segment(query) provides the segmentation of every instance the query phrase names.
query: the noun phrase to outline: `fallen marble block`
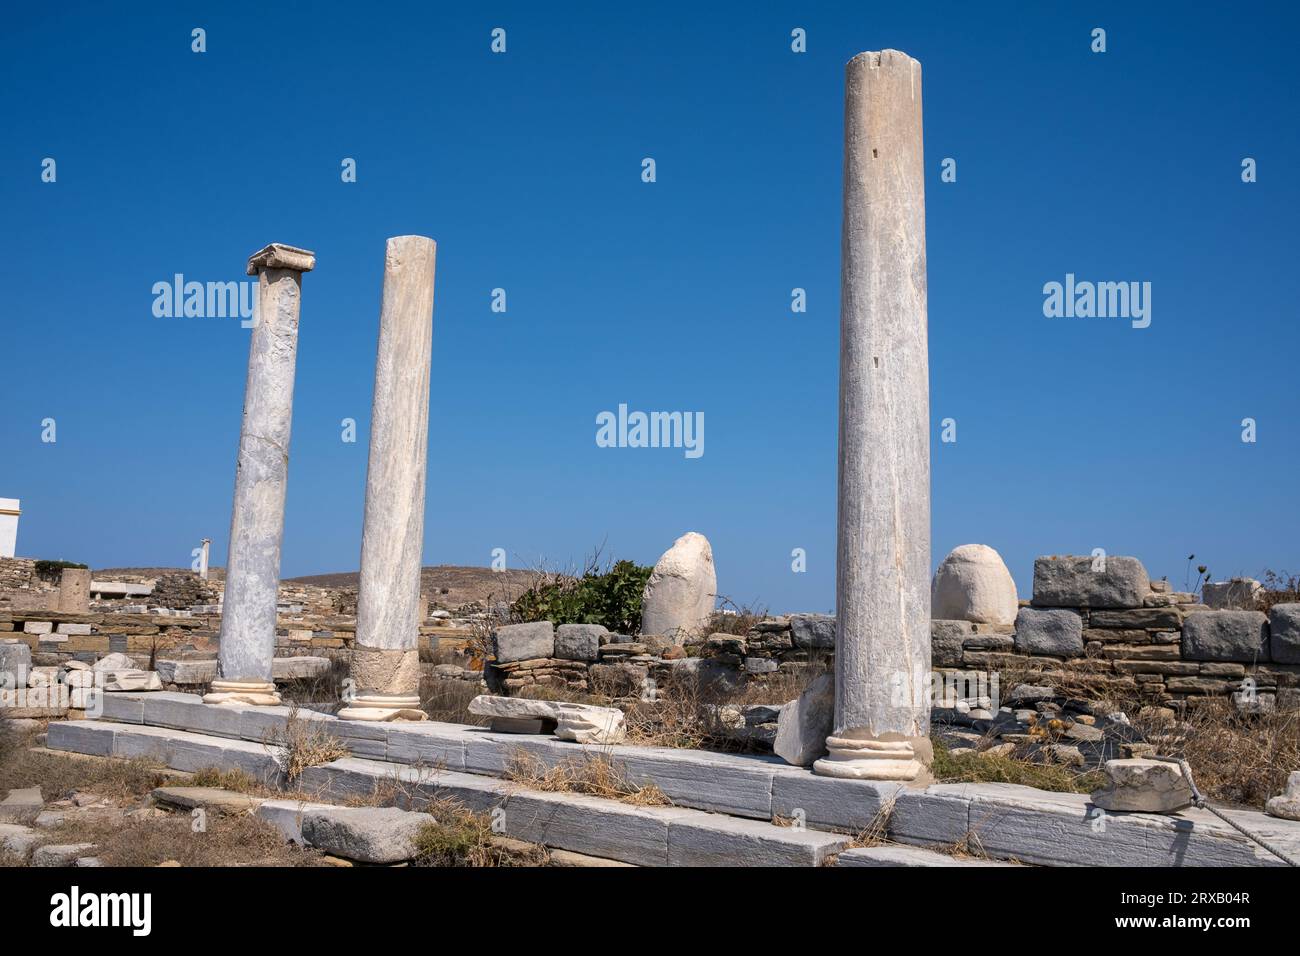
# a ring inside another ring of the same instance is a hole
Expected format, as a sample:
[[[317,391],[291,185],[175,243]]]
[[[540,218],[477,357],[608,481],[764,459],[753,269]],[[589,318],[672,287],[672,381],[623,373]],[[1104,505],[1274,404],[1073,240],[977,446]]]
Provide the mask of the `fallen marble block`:
[[[1126,812],[1173,813],[1191,806],[1193,799],[1191,789],[1179,765],[1168,761],[1142,758],[1108,760],[1103,767],[1110,780],[1108,787],[1092,793],[1091,798],[1094,805],[1108,811]]]
[[[351,860],[378,864],[402,862],[416,855],[416,838],[421,828],[435,820],[431,815],[392,808],[354,808],[333,807],[326,809],[311,809],[302,815],[302,837],[307,844]]]
[[[1270,798],[1266,803],[1265,812],[1271,816],[1294,821],[1300,821],[1300,771],[1293,771],[1289,775],[1284,794]]]
[[[559,706],[559,719],[555,734],[557,738],[584,744],[610,745],[623,743],[625,739],[624,715],[621,710],[577,703],[561,702]]]
[[[102,691],[109,692],[161,691],[163,686],[162,682],[157,672],[132,669],[102,672],[103,682]]]
[[[775,753],[788,763],[795,766],[810,766],[827,752],[826,741],[832,730],[834,714],[834,674],[822,674],[815,679],[799,697],[782,708],[777,719],[778,729],[773,748]]]
[[[469,704],[468,709],[471,714],[490,718],[490,729],[497,732],[532,734],[548,734],[554,732],[559,720],[558,702],[486,695],[479,695]]]

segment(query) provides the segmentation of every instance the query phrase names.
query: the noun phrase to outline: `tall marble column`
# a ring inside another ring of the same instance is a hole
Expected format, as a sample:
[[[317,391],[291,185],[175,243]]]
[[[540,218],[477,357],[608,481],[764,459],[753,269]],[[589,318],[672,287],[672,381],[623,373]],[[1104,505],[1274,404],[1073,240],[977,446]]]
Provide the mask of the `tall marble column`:
[[[400,719],[423,720],[426,716],[420,708],[418,642],[422,614],[420,584],[423,543],[436,242],[421,236],[389,238],[387,245],[373,400],[358,599],[357,626],[352,658],[353,693],[339,717],[377,721]]]
[[[315,268],[314,252],[274,243],[254,254],[248,261],[247,274],[259,276],[257,321],[252,330],[227,561],[217,675],[203,701],[210,703],[278,704],[280,700],[271,676],[276,637],[277,603],[301,294],[301,275]]]
[[[835,719],[826,757],[814,763],[814,772],[828,776],[891,780],[916,780],[929,760],[930,580],[930,510],[927,312],[920,64],[902,52],[887,50],[858,54],[846,66],[844,182],[842,243]]]

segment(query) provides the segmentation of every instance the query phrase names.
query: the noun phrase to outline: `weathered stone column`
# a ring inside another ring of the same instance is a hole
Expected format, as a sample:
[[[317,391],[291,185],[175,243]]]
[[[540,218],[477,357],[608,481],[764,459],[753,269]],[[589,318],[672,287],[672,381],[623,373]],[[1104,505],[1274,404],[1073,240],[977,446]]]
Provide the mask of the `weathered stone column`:
[[[302,273],[314,269],[314,252],[274,243],[250,257],[246,274],[259,276],[257,321],[252,331],[232,513],[219,648],[218,676],[204,700],[208,703],[278,704],[280,699],[272,679],[272,661],[275,648],[278,590],[300,307]]]
[[[930,578],[929,437],[926,278],[920,63],[902,53],[888,50],[855,56],[846,67],[844,198],[842,243],[835,721],[826,756],[814,764],[815,772],[830,776],[896,780],[915,780],[929,759]]]
[[[199,578],[204,581],[208,580],[209,576],[210,539],[202,538],[199,560]]]
[[[387,245],[373,400],[358,599],[357,628],[352,657],[353,696],[338,716],[361,720],[426,719],[420,708],[418,642],[423,613],[420,594],[428,433],[431,349],[436,243],[420,235],[389,238]]]
[[[83,568],[63,568],[61,574],[61,580],[58,597],[57,608],[60,612],[75,613],[87,613],[89,609],[89,601],[91,578],[91,570]]]

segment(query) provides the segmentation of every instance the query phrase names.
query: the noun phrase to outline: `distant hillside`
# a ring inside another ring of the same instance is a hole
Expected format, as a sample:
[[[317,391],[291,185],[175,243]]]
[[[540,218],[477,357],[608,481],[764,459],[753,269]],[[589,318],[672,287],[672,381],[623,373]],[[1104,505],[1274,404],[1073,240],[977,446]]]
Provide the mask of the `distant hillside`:
[[[421,574],[421,590],[439,603],[451,607],[471,602],[512,601],[537,579],[535,572],[524,570],[495,571],[481,567],[437,566],[423,568]],[[287,582],[327,588],[357,588],[360,573],[353,571],[291,578]]]

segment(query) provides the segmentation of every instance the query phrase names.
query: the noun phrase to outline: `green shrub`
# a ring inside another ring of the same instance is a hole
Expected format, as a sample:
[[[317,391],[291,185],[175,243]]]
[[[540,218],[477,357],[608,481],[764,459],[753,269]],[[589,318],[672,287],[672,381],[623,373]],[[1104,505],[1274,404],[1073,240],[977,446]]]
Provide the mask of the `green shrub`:
[[[62,570],[66,568],[84,569],[88,567],[86,564],[59,560],[36,560],[34,564],[34,571],[37,577],[44,579],[57,579],[60,575]]]
[[[512,605],[512,617],[523,622],[549,620],[555,624],[578,623],[602,625],[612,632],[630,634],[639,630],[642,608],[642,597],[646,583],[653,569],[624,560],[616,563],[605,572],[589,570],[580,577],[563,578],[527,590]]]

